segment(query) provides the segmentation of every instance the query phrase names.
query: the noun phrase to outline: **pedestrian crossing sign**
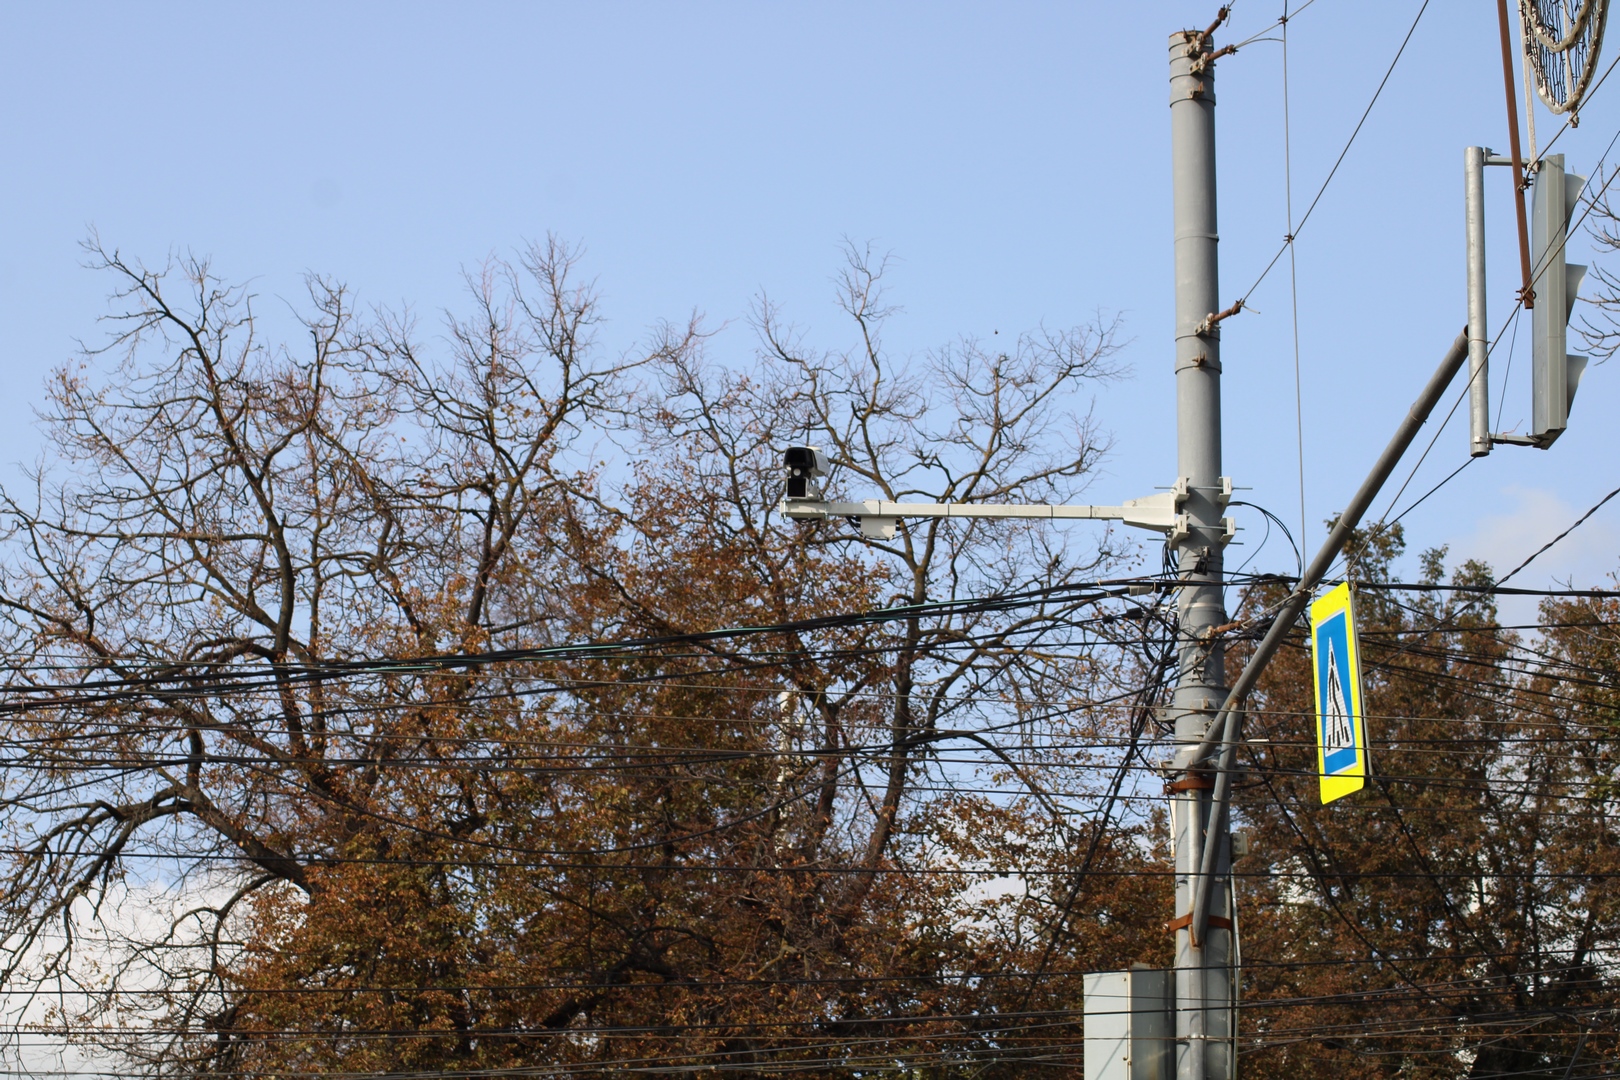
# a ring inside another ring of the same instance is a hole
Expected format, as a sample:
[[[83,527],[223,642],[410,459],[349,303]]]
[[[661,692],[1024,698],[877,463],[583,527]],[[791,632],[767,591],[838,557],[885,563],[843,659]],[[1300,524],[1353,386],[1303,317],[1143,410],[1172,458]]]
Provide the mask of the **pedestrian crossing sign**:
[[[1351,593],[1348,583],[1342,583],[1311,603],[1312,662],[1315,675],[1316,728],[1321,801],[1326,804],[1363,787],[1368,771],[1367,741],[1362,700],[1360,663]]]

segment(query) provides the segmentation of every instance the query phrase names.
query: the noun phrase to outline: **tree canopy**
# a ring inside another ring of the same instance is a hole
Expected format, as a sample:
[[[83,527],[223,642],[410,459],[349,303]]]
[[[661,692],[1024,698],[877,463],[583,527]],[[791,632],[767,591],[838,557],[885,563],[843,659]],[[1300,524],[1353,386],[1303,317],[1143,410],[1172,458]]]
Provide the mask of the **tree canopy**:
[[[889,352],[883,260],[853,249],[837,288],[848,344],[821,347],[765,299],[753,311],[754,353],[721,358],[699,317],[657,327],[634,349],[603,345],[600,301],[568,246],[552,240],[468,274],[468,307],[427,328],[407,312],[363,309],[342,284],[311,277],[296,330],[280,343],[254,296],[191,259],[154,269],[92,244],[92,260],[117,286],[109,340],[52,377],[42,415],[55,456],[1,496],[7,684],[0,923],[12,1033],[69,1032],[126,1076],[586,1074],[640,1066],[749,1075],[1082,1076],[1081,972],[1169,962],[1171,898],[1158,711],[1175,674],[1173,582],[1152,551],[1096,526],[954,520],[905,523],[892,540],[864,539],[845,522],[791,523],[779,514],[784,446],[815,442],[834,463],[830,494],[916,501],[1064,502],[1082,498],[1109,446],[1090,399],[1119,369],[1114,324],[952,343],[910,359]],[[1319,807],[1302,629],[1250,702],[1236,814],[1254,841],[1235,875],[1246,995],[1240,1037],[1244,1076],[1547,1076],[1616,1057],[1616,598],[1549,598],[1536,629],[1498,625],[1490,568],[1427,555],[1420,581],[1398,582],[1399,526],[1361,534],[1353,554],[1377,777],[1356,797]],[[1240,665],[1287,580],[1249,576],[1227,663]]]

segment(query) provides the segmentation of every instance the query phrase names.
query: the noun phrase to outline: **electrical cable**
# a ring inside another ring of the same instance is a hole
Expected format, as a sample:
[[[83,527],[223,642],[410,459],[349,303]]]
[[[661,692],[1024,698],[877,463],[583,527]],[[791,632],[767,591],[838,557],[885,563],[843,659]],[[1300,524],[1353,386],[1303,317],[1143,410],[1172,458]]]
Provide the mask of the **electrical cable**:
[[[1314,197],[1292,232],[1248,289],[1242,293],[1239,303],[1246,306],[1249,299],[1283,255],[1295,242],[1331,183],[1388,82],[1412,37],[1428,6],[1430,0],[1422,0],[1417,12],[1396,53],[1359,120]]]
[[[1288,226],[1286,238],[1290,261],[1290,287],[1296,415],[1296,440],[1300,509],[1301,543],[1307,539],[1305,478],[1302,389],[1297,285],[1296,232],[1293,221],[1292,199],[1290,106],[1288,72],[1288,0],[1284,0],[1281,22],[1282,90],[1284,133],[1285,185],[1285,212]],[[1301,555],[1299,574],[1303,574],[1303,560]]]
[[[1454,878],[1458,880],[1464,880],[1467,875],[1459,873],[1454,875],[1446,873],[1442,871],[1440,874],[1444,875],[1443,880],[1451,880]],[[767,688],[737,688],[752,694],[771,692]],[[1437,874],[1427,874],[1425,875],[1411,875],[1415,879],[1421,879],[1433,881],[1436,880]],[[1127,802],[1136,797],[1134,796],[1128,795],[1122,792],[1118,793],[1118,802]],[[708,872],[714,868],[712,867],[701,866],[695,867],[703,872]],[[1572,593],[1584,592],[1579,590],[1564,590],[1564,592]],[[1072,871],[1068,871],[1056,870],[1055,873],[1072,873]],[[1459,591],[1470,591],[1465,587],[1457,587]],[[862,868],[856,867],[848,868],[857,871],[861,870]],[[924,869],[923,870],[919,870],[916,872],[924,873],[929,872]],[[1276,874],[1271,874],[1266,876],[1269,877],[1274,878]],[[1254,965],[1258,971],[1258,959]],[[1598,599],[1609,598],[1604,596],[1599,596]],[[1060,973],[1049,973],[1055,976]],[[1541,875],[1543,878],[1547,878],[1547,875]],[[1129,765],[1128,759],[1124,764]],[[901,1017],[900,1020],[905,1020],[905,1017]],[[1556,878],[1548,878],[1551,880],[1556,880]],[[823,871],[824,870],[829,868],[822,867]],[[1585,877],[1581,880],[1587,880]],[[1258,578],[1255,580],[1263,580]],[[728,692],[731,688],[727,688]],[[1122,771],[1119,775],[1123,775]],[[1258,1005],[1259,1003],[1254,1003]]]

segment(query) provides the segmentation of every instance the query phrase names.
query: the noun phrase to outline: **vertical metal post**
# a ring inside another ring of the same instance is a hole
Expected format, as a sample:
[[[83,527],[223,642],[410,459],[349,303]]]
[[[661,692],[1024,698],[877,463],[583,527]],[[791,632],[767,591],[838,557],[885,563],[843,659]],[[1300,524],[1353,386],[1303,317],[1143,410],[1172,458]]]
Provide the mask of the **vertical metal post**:
[[[1506,0],[1497,0],[1500,38],[1509,129],[1510,154],[1514,177],[1516,217],[1519,240],[1521,268],[1523,282],[1518,294],[1525,309],[1534,309],[1536,298],[1532,280],[1530,242],[1524,193],[1527,183],[1524,164],[1521,154],[1515,90],[1514,86],[1511,36]],[[1527,100],[1526,109],[1534,109],[1534,103]]]
[[[1230,942],[1231,913],[1225,888],[1217,890],[1204,940],[1193,940],[1191,919],[1213,783],[1207,771],[1191,769],[1191,756],[1225,699],[1224,654],[1216,628],[1227,622],[1222,591],[1220,331],[1212,316],[1221,309],[1218,296],[1214,73],[1208,32],[1186,31],[1172,34],[1169,45],[1175,254],[1178,475],[1186,482],[1185,525],[1172,538],[1174,560],[1184,584],[1179,591],[1179,676],[1172,701],[1177,752],[1171,802],[1175,847],[1175,1077],[1179,1080],[1226,1080],[1234,1074],[1230,1040],[1235,1017]],[[1209,839],[1216,845],[1215,874],[1222,881],[1230,871],[1229,836],[1224,828]]]
[[[1470,384],[1470,456],[1477,457],[1488,455],[1491,449],[1488,384],[1488,330],[1487,321],[1483,173],[1487,149],[1478,146],[1465,149],[1465,190],[1467,269],[1467,325]]]

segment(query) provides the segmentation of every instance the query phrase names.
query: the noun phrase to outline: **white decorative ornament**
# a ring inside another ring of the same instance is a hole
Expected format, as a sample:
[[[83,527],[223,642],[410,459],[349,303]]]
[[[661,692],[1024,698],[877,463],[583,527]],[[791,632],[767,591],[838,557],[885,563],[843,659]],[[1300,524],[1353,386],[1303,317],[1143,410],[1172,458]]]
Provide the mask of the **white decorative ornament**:
[[[1599,54],[1609,0],[1519,0],[1523,31],[1523,47],[1533,73],[1538,95],[1553,114],[1576,113],[1589,87]]]

